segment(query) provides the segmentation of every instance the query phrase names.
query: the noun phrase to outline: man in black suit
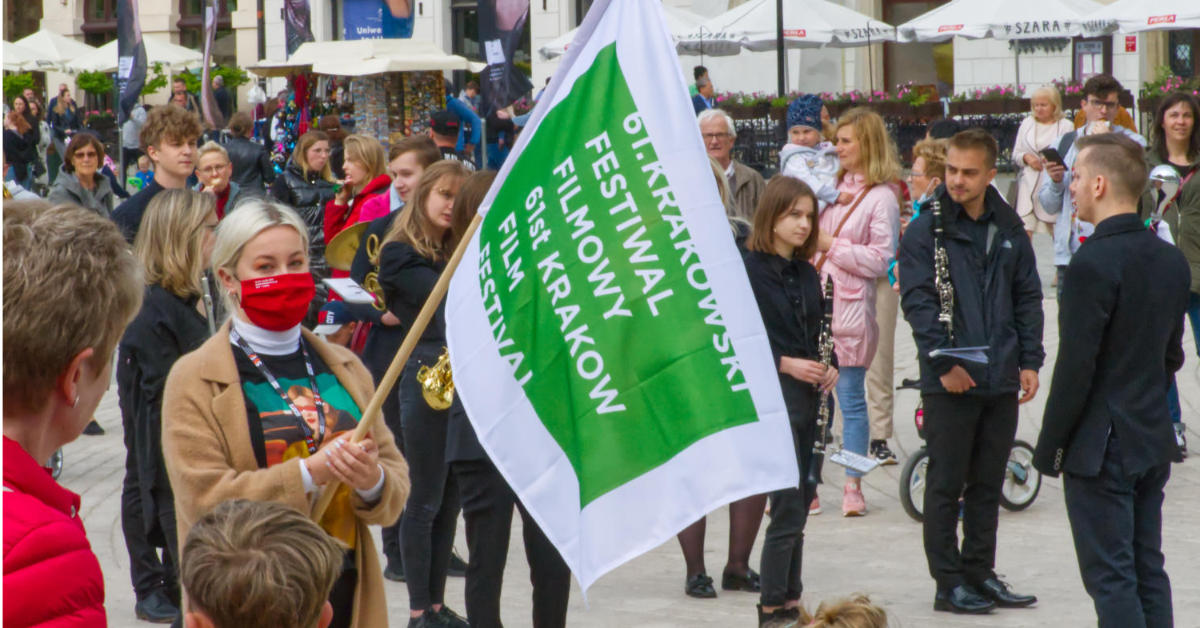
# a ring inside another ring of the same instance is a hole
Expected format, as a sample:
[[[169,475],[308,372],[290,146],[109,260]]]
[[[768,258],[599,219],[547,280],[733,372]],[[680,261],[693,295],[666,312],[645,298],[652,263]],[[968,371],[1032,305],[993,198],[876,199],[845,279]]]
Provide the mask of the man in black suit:
[[[698,92],[692,98],[694,110],[697,115],[705,110],[715,108],[714,88],[710,78],[704,77],[698,79],[695,84]]]
[[[1162,505],[1171,462],[1180,460],[1166,403],[1170,377],[1184,363],[1181,339],[1190,283],[1189,265],[1181,252],[1146,230],[1136,213],[1138,199],[1148,177],[1141,147],[1121,134],[1101,134],[1078,138],[1079,152],[1070,189],[1080,218],[1097,227],[1069,262],[1060,313],[1061,345],[1033,464],[1043,473],[1053,476],[1065,471],[1064,495],[1083,582],[1096,607],[1100,627],[1171,627],[1173,614],[1170,587],[1161,550]]]
[[[1042,295],[1033,249],[1018,216],[991,184],[998,150],[995,139],[982,129],[967,129],[948,139],[945,185],[934,192],[940,211],[931,210],[932,200],[906,230],[898,254],[902,307],[918,348],[925,427],[929,456],[924,507],[924,545],[931,575],[936,580],[935,610],[959,613],[987,613],[996,607],[1023,607],[1036,603],[1036,596],[1016,594],[994,572],[999,499],[1018,418],[1018,405],[1034,398],[1038,389],[1038,370],[1044,361]],[[940,212],[949,274],[955,293],[951,335],[939,319],[941,308],[935,270],[934,217]],[[987,346],[988,363],[979,364],[932,352],[952,348]],[[962,497],[963,540],[960,548],[957,532]]]

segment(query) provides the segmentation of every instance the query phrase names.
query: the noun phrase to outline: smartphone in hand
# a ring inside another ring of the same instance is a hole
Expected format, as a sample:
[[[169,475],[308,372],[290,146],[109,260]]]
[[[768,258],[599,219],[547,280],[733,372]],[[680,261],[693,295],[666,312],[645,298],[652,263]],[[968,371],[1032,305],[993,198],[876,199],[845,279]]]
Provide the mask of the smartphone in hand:
[[[1065,161],[1055,148],[1051,147],[1047,147],[1039,152],[1046,161],[1057,164],[1065,168]]]

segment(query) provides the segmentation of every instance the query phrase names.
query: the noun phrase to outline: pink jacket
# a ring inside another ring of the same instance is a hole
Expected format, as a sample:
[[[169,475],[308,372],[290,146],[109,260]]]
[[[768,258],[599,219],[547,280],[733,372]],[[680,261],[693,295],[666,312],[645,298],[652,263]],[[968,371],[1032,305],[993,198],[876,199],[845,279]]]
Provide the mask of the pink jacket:
[[[370,198],[364,203],[359,217],[358,222],[369,222],[377,218],[387,215],[391,210],[391,200],[389,191]]]
[[[889,185],[877,185],[866,194],[833,241],[822,270],[822,280],[831,275],[834,282],[834,313],[832,327],[835,349],[841,367],[868,367],[874,355],[879,335],[875,312],[875,281],[886,273],[889,261],[894,255],[895,227],[898,223],[899,206],[895,191]],[[831,204],[820,214],[820,232],[832,235],[853,204]],[[864,176],[847,174],[838,184],[838,191],[848,193],[856,200],[865,187]],[[813,260],[814,265],[822,258],[819,252]]]

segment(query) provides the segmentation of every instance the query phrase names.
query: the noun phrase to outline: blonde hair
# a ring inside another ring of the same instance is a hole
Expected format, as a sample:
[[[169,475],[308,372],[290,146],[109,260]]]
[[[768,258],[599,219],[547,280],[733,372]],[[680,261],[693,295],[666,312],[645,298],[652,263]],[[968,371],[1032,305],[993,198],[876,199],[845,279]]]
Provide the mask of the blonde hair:
[[[387,153],[379,141],[372,137],[360,134],[350,134],[343,140],[344,154],[344,161],[355,161],[361,164],[368,173],[368,179],[362,183],[363,187],[373,179],[386,173],[388,164]],[[361,190],[354,190],[355,194]]]
[[[341,573],[345,554],[341,546],[306,516],[287,506],[273,502],[238,499],[224,502],[198,520],[190,530],[182,549],[180,580],[192,606],[221,628],[311,628],[317,625],[332,589]]]
[[[442,160],[425,169],[414,191],[412,201],[404,206],[385,236],[382,244],[398,241],[408,243],[422,256],[435,260],[445,259],[449,255],[454,239],[453,229],[447,229],[439,241],[432,238],[433,228],[425,212],[425,205],[430,195],[443,181],[449,179],[456,188],[471,174],[458,160]],[[371,261],[378,266],[378,259]]]
[[[1044,85],[1034,90],[1030,96],[1031,107],[1030,112],[1034,116],[1033,100],[1041,96],[1045,96],[1051,103],[1055,109],[1053,117],[1055,121],[1062,120],[1064,117],[1061,95],[1057,88],[1048,85]]]
[[[98,371],[104,370],[123,331],[141,306],[143,287],[139,268],[122,234],[111,220],[71,203],[52,207],[43,201],[7,201],[3,208],[3,391],[6,416],[42,410],[58,378],[74,357],[87,348],[95,349],[89,363]]]
[[[196,158],[197,165],[201,159],[206,155],[210,153],[219,153],[225,157],[226,161],[230,161],[229,155],[226,149],[216,142],[210,140],[202,145],[198,150]]]
[[[836,126],[836,132],[845,127],[851,127],[860,146],[860,158],[868,187],[897,180],[900,174],[900,166],[895,143],[891,140],[883,120],[877,113],[864,107],[856,107],[846,112],[840,117]],[[839,167],[838,180],[842,179],[846,172],[845,167]]]
[[[947,140],[931,139],[925,139],[916,143],[913,148],[913,161],[921,157],[925,163],[925,170],[923,174],[927,177],[935,177],[943,181],[945,180],[945,173],[947,153]]]
[[[259,198],[253,198],[238,205],[237,210],[227,215],[218,226],[212,254],[212,269],[215,275],[221,269],[225,269],[228,274],[236,278],[236,267],[246,244],[264,230],[277,226],[288,226],[297,231],[302,243],[302,248],[307,259],[309,247],[308,231],[305,222],[288,206]],[[236,312],[238,307],[231,293],[225,292],[223,296],[227,312]]]
[[[317,130],[310,130],[298,139],[291,158],[300,168],[303,175],[307,177],[311,170],[307,162],[306,155],[307,151],[320,140],[329,143],[329,137],[325,132]],[[319,174],[320,178],[331,182],[335,181],[328,159]]]
[[[887,614],[885,610],[870,601],[869,597],[863,594],[855,594],[850,597],[829,602],[821,602],[816,611],[811,617],[806,617],[807,613],[801,613],[805,628],[887,628],[888,624]]]
[[[201,280],[204,269],[202,248],[204,223],[215,210],[216,204],[213,195],[186,189],[170,189],[159,192],[148,204],[142,224],[134,243],[135,254],[142,266],[147,285],[157,285],[182,298],[201,294]]]

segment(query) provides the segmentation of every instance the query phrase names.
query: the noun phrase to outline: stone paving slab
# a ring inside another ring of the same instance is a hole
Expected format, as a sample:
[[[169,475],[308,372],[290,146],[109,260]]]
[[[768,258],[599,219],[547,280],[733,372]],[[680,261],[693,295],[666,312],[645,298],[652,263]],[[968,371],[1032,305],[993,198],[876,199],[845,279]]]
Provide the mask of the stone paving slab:
[[[959,617],[931,611],[934,586],[928,574],[921,543],[921,527],[904,513],[897,493],[901,465],[880,468],[863,480],[869,515],[863,518],[846,520],[839,516],[840,488],[835,465],[826,465],[826,483],[818,490],[827,512],[809,519],[805,545],[805,603],[811,607],[822,599],[862,591],[887,608],[893,627],[1081,627],[1095,624],[1091,603],[1080,582],[1058,479],[1044,479],[1040,495],[1029,509],[1015,514],[1001,510],[997,568],[1019,591],[1035,593],[1041,599],[1035,608],[999,611],[983,617]],[[756,594],[722,592],[716,600],[694,600],[683,595],[684,565],[677,543],[673,539],[609,574],[593,586],[586,602],[577,587],[572,593],[569,625],[590,628],[629,626],[652,628],[680,626],[754,627]],[[134,603],[119,516],[120,494],[125,455],[114,386],[102,402],[97,418],[109,433],[98,437],[84,436],[66,447],[62,483],[83,496],[83,519],[105,574],[108,617],[111,626],[146,626],[133,617]],[[1200,627],[1200,532],[1200,453],[1174,469],[1165,504],[1164,548],[1173,585],[1177,627]],[[1050,358],[1041,375],[1042,389],[1035,400],[1021,409],[1018,437],[1035,441],[1057,350],[1057,310],[1049,280],[1053,274],[1047,237],[1038,235],[1035,240],[1046,291],[1046,350]],[[517,516],[514,526],[503,604],[508,626],[530,626],[529,607],[530,586]],[[1197,421],[1189,432],[1194,447],[1199,448],[1200,374],[1190,333],[1184,338],[1188,361],[1179,377],[1185,420]],[[916,392],[900,391],[896,395],[895,448],[902,462],[921,445],[910,417],[918,400]],[[725,508],[710,515],[706,559],[708,571],[719,580],[727,546],[728,514]],[[897,335],[896,380],[916,375],[915,351],[907,325],[901,320]],[[407,594],[403,584],[386,583],[393,626],[406,626]],[[450,607],[463,612],[463,579],[451,578],[446,593]],[[457,545],[466,556],[461,525]],[[761,546],[755,546],[752,562],[756,568]]]

